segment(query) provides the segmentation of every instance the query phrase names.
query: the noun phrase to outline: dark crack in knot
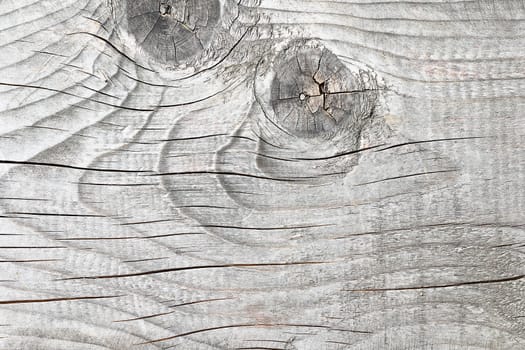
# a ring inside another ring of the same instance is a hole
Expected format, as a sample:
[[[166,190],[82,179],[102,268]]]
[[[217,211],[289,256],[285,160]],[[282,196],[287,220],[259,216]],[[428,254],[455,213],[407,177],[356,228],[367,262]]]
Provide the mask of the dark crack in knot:
[[[271,102],[277,123],[284,129],[297,136],[306,137],[329,136],[339,132],[348,132],[355,135],[356,141],[365,122],[373,114],[379,91],[377,83],[370,74],[362,71],[353,72],[332,53],[324,48],[302,46],[298,48],[287,50],[276,63],[276,69],[271,91]]]
[[[144,51],[156,61],[162,64],[172,65],[187,64],[197,56],[209,48],[220,23],[221,10],[219,0],[164,0],[160,1],[130,0],[125,0],[125,15],[128,31],[134,36],[137,43]]]
[[[167,16],[171,15],[172,11],[172,6],[164,2],[161,2],[159,5],[159,11],[162,17],[163,16]]]

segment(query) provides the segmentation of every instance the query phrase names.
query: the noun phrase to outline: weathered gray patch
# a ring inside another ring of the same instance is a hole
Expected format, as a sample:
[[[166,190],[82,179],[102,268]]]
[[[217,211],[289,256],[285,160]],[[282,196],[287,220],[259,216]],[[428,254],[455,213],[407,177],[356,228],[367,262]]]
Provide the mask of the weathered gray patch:
[[[361,72],[352,72],[331,52],[325,48],[299,44],[284,51],[275,59],[275,75],[271,86],[271,104],[275,113],[276,121],[285,129],[292,134],[303,137],[314,137],[318,136],[329,137],[345,128],[352,135],[352,144],[357,145],[360,132],[367,120],[372,117],[378,98],[379,89],[375,80],[371,78],[369,74]]]
[[[213,33],[220,20],[221,12],[219,0],[172,0],[150,1],[135,1],[127,0],[126,5],[126,18],[129,32],[133,33],[138,45],[144,49],[150,56],[162,63],[173,65],[187,62],[209,47],[213,37]]]

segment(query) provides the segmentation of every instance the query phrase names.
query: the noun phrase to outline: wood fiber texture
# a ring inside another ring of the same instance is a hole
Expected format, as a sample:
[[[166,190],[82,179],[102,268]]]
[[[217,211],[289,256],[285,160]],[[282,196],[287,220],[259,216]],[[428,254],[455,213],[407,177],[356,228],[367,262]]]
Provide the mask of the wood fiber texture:
[[[97,350],[210,349],[343,350],[524,350],[525,342],[525,2],[516,0],[258,0],[0,0],[0,350]]]

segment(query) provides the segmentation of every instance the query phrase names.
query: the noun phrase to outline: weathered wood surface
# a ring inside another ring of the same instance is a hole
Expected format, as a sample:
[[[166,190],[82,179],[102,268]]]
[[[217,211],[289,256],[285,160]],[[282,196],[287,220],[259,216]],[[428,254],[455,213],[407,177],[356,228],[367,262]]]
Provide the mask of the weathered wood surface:
[[[525,183],[525,113],[525,2],[512,0],[397,1],[353,0],[325,1],[175,0],[0,0],[0,350],[128,349],[425,349],[525,349]]]

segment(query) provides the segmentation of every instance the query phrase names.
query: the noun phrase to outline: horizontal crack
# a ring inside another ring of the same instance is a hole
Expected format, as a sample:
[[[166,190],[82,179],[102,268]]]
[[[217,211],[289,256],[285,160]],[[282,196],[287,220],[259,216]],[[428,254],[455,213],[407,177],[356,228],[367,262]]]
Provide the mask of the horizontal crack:
[[[352,94],[356,94],[369,92],[376,91],[385,90],[383,89],[364,89],[360,90],[356,90],[340,91],[328,92],[326,91],[322,93],[315,95],[310,95],[303,92],[298,96],[294,96],[276,99],[279,101],[289,100],[293,100],[297,99],[301,100],[301,96],[304,95],[305,98],[314,97],[325,97],[331,95]]]
[[[348,292],[376,292],[397,291],[420,290],[431,289],[448,288],[465,286],[474,285],[479,285],[510,282],[520,280],[525,278],[525,275],[519,275],[498,279],[484,280],[472,281],[460,282],[437,285],[419,286],[405,287],[383,288],[357,289],[342,290]]]
[[[125,295],[114,295],[112,296],[96,296],[74,297],[55,298],[45,299],[30,299],[14,300],[10,300],[0,301],[0,305],[15,304],[38,303],[56,302],[65,301],[89,300],[100,299],[106,299],[122,297]]]
[[[61,281],[68,280],[97,279],[123,278],[128,277],[133,277],[164,273],[185,271],[194,270],[229,268],[245,268],[268,267],[300,266],[303,265],[316,265],[328,263],[329,262],[308,261],[303,262],[275,263],[257,263],[235,264],[212,265],[192,266],[172,268],[163,269],[123,274],[122,274],[91,276],[75,277],[56,279]]]

